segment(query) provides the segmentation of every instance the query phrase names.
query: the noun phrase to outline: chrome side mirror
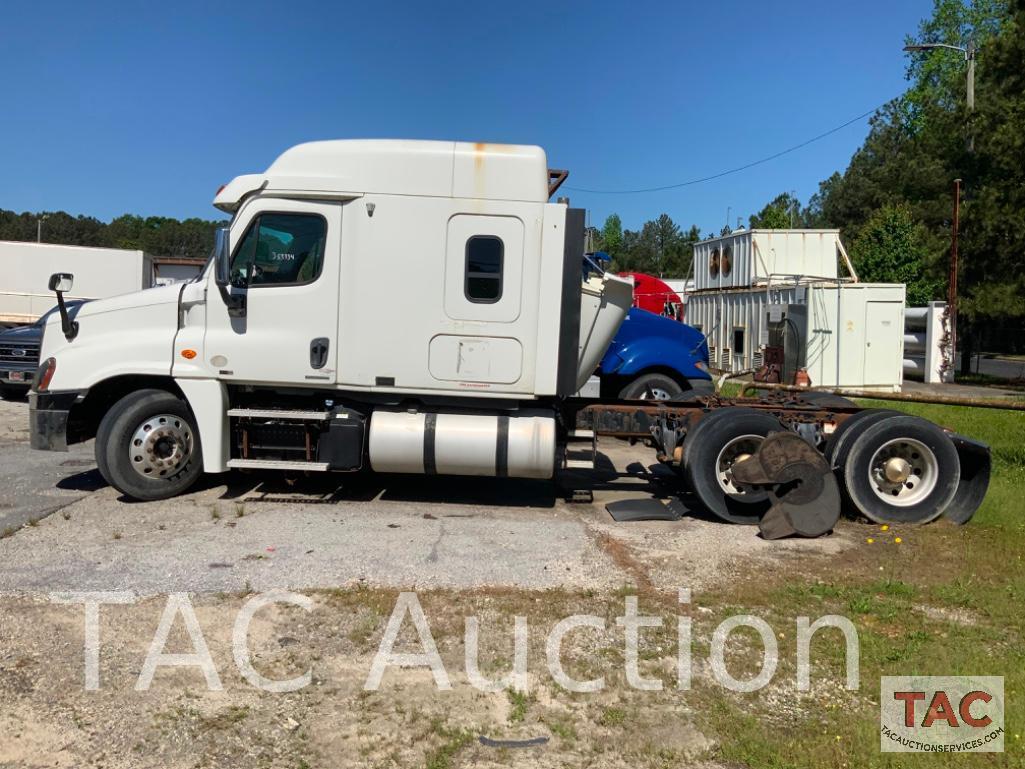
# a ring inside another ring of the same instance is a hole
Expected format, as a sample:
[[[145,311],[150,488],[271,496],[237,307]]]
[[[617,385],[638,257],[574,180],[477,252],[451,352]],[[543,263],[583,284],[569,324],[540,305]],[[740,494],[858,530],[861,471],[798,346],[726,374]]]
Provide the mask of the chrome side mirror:
[[[53,273],[49,279],[49,290],[59,293],[63,293],[70,292],[73,287],[74,275],[69,273]]]
[[[79,323],[70,318],[64,299],[63,294],[71,290],[73,286],[74,275],[69,273],[55,273],[50,276],[48,284],[50,291],[55,291],[61,320],[61,325],[65,338],[70,342],[77,336],[79,329]]]

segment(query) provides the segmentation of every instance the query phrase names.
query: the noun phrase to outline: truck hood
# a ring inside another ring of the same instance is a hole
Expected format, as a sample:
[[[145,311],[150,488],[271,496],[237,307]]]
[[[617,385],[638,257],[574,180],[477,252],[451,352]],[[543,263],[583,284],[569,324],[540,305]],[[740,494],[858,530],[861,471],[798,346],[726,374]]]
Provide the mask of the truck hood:
[[[135,374],[167,376],[171,370],[174,340],[178,329],[178,300],[181,284],[171,284],[90,302],[84,305],[73,316],[79,325],[79,334],[69,342],[62,333],[59,314],[51,317],[46,324],[42,347],[41,359],[53,357],[57,360],[56,370],[49,386],[49,390],[84,390],[105,379],[126,374]]]
[[[172,303],[177,304],[182,284],[169,284],[102,299],[94,300],[84,305],[75,317],[81,322],[90,317],[110,312],[134,309],[139,307]],[[47,329],[56,321],[58,328],[60,324],[59,315],[55,315],[47,324]]]
[[[40,327],[33,325],[26,325],[12,328],[0,332],[0,343],[12,344],[25,343],[35,343],[39,341],[42,331]]]

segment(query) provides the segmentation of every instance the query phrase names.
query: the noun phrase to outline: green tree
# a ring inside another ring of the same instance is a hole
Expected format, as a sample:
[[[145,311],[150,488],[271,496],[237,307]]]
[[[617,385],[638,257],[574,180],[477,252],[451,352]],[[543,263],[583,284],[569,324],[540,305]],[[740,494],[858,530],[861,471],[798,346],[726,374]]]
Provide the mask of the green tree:
[[[38,219],[42,216],[47,216],[42,226],[42,241],[49,243],[134,249],[142,250],[154,256],[181,256],[204,259],[213,247],[214,231],[225,222],[192,218],[181,221],[168,217],[141,217],[128,214],[118,217],[106,224],[93,217],[70,215],[63,211],[35,213],[25,212],[20,214],[0,209],[0,240],[36,241]]]
[[[605,221],[601,231],[601,245],[603,250],[613,258],[620,254],[623,246],[623,232],[621,220],[618,214],[613,213],[608,216]]]
[[[754,229],[786,229],[802,226],[801,217],[801,203],[793,194],[784,192],[779,195],[770,202],[758,213],[749,217],[749,228]]]
[[[907,300],[910,306],[920,306],[942,297],[942,282],[930,276],[920,268],[929,258],[924,244],[925,238],[924,227],[914,221],[910,208],[905,205],[885,205],[875,212],[860,230],[858,238],[852,242],[851,257],[862,281],[876,283],[904,283],[907,287]]]
[[[967,190],[962,231],[961,314],[978,326],[990,326],[1001,319],[1014,319],[1020,324],[1025,315],[1025,134],[1022,127],[1025,123],[1025,0],[1017,0],[1001,32],[980,55],[977,110],[974,131],[976,142],[972,175],[966,180]]]

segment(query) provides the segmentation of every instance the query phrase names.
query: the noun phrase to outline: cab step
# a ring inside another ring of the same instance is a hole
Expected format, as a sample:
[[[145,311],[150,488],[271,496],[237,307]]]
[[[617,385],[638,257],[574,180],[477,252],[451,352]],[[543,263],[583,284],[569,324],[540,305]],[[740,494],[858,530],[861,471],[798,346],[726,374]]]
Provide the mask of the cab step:
[[[317,462],[259,459],[247,459],[235,458],[228,461],[227,466],[232,469],[273,470],[284,470],[318,472],[326,472],[329,468],[329,464],[325,462]]]
[[[326,411],[317,411],[274,409],[262,409],[232,408],[226,413],[230,417],[240,417],[262,419],[276,419],[300,421],[321,421],[326,420],[330,417],[330,413]]]

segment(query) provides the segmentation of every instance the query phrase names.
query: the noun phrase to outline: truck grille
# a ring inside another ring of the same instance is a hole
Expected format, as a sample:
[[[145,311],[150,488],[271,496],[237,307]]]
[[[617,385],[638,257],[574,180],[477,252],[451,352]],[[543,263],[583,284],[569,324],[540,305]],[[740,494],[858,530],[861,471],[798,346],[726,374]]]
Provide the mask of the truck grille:
[[[40,345],[37,343],[13,344],[7,343],[0,343],[0,363],[10,363],[30,365],[38,365],[40,353]]]

